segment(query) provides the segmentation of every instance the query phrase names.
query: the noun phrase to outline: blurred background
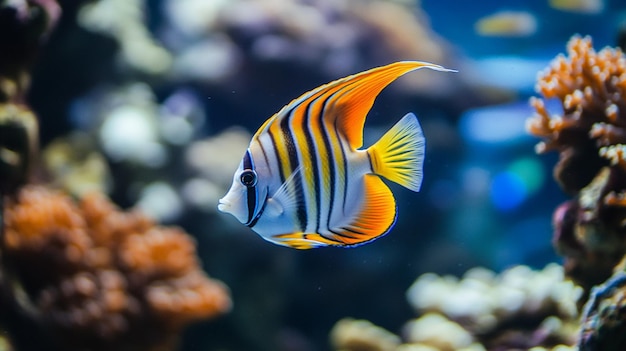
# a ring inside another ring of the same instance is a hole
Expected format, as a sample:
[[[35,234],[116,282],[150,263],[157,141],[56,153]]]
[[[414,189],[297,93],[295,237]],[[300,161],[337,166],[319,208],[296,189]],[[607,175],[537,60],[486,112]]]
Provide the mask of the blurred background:
[[[230,287],[234,307],[228,315],[188,327],[182,340],[181,350],[330,350],[328,335],[334,323],[345,317],[364,318],[395,332],[414,314],[405,298],[406,290],[424,272],[459,275],[476,265],[499,271],[521,263],[538,269],[559,260],[551,245],[553,209],[567,198],[550,176],[557,154],[535,155],[537,139],[526,134],[524,123],[533,112],[529,105],[538,72],[547,67],[573,34],[591,35],[595,49],[626,43],[626,4],[622,1],[512,0],[508,1],[392,0],[101,0],[97,1],[61,1],[62,16],[37,58],[27,99],[39,118],[43,161],[49,179],[77,195],[94,188],[103,190],[122,208],[139,207],[162,223],[181,226],[195,238],[204,270]],[[427,142],[424,184],[417,195],[390,183],[398,202],[398,222],[390,234],[374,242],[354,249],[327,248],[303,252],[272,245],[229,216],[216,212],[217,200],[224,195],[251,136],[264,121],[299,94],[334,79],[399,60],[423,60],[460,71],[455,74],[419,71],[401,78],[380,94],[365,124],[365,145],[375,140],[407,112],[414,112],[422,123]]]

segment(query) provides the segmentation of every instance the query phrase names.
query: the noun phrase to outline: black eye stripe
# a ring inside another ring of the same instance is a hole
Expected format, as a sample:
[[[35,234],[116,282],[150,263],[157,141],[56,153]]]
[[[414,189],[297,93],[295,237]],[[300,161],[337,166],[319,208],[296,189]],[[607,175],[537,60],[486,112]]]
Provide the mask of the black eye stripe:
[[[250,150],[248,149],[245,154],[243,160],[243,168],[244,170],[248,169],[250,170],[254,170],[254,166],[251,155]]]
[[[250,225],[254,220],[254,216],[257,206],[257,190],[256,186],[257,178],[256,173],[254,170],[254,165],[251,154],[249,148],[245,154],[243,160],[243,167],[244,171],[239,178],[243,185],[247,187],[247,197],[248,217],[246,225]],[[244,182],[244,175],[247,180],[253,180],[249,185]]]

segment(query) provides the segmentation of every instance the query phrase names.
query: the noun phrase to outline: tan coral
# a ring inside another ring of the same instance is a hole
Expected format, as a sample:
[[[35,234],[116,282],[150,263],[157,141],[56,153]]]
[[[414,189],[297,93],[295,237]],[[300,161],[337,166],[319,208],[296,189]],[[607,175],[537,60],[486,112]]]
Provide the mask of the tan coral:
[[[515,266],[497,275],[493,272],[482,268],[472,268],[460,279],[450,276],[441,277],[431,273],[420,276],[406,293],[408,301],[423,317],[407,325],[408,339],[415,343],[426,344],[441,350],[454,350],[480,343],[489,349],[498,347],[505,349],[522,342],[530,347],[541,345],[542,338],[529,339],[529,335],[534,334],[564,342],[571,342],[573,333],[568,328],[569,324],[574,323],[578,316],[576,302],[582,290],[569,281],[564,281],[563,268],[555,264],[550,264],[541,271],[535,271],[525,266]],[[550,318],[555,318],[563,322],[557,327],[547,328],[550,324],[540,323]],[[425,326],[430,325],[432,330]]]
[[[400,344],[400,338],[396,335],[388,331],[365,320],[356,320],[349,318],[344,318],[336,323],[331,332],[331,343],[336,351],[394,351]]]
[[[455,351],[461,349],[465,349],[476,344],[474,337],[465,329],[460,325],[437,313],[428,313],[415,320],[409,321],[405,327],[409,343],[427,345],[441,351]],[[476,345],[473,349],[478,349]]]

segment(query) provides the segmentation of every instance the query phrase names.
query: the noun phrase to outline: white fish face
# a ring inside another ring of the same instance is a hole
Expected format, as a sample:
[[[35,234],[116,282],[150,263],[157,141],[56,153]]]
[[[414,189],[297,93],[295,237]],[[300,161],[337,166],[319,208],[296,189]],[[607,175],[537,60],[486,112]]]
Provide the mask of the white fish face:
[[[260,218],[267,199],[267,179],[263,173],[257,175],[257,171],[250,149],[248,149],[243,159],[238,168],[234,173],[232,185],[227,193],[218,203],[218,210],[225,213],[229,213],[236,217],[240,222],[250,227],[254,226]],[[261,167],[258,171],[264,171]]]
[[[219,200],[218,205],[218,210],[224,213],[229,213],[242,223],[246,224],[248,216],[248,208],[246,202],[248,188],[241,183],[241,175],[243,172],[243,168],[241,164],[235,173],[234,173],[232,185],[224,197]]]

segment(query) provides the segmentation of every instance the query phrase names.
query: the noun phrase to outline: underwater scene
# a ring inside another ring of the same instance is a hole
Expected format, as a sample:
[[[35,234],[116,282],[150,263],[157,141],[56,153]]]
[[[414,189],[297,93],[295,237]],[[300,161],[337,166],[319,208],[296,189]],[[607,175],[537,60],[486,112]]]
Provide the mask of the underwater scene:
[[[0,0],[0,351],[66,350],[123,351],[622,351],[626,350],[626,4],[621,0],[511,0],[507,1],[391,0]]]

